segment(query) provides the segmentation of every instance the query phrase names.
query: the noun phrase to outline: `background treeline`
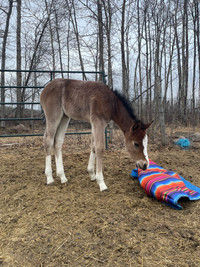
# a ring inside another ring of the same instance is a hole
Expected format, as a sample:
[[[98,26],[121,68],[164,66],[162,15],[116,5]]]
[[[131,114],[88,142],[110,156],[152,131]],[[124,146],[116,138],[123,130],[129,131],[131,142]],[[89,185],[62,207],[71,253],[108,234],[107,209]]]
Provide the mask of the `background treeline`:
[[[197,126],[200,118],[200,24],[199,20],[200,8],[199,0],[81,0],[0,0],[0,52],[1,69],[52,70],[104,71],[107,75],[107,83],[111,88],[121,90],[133,103],[138,116],[147,121],[154,119],[156,127],[160,128],[162,135],[162,140],[165,144],[165,129],[166,123],[172,123]],[[30,73],[10,73],[1,72],[1,86],[8,85],[27,86],[31,84],[35,86],[45,84],[44,74]],[[21,102],[27,99],[38,100],[39,90],[35,89],[31,90],[25,88],[12,90],[1,87],[1,102],[13,100]],[[92,77],[86,73],[80,76],[72,75],[65,75],[66,78],[101,79],[98,75]],[[19,106],[16,110],[16,116],[22,116],[23,110]],[[6,116],[3,104],[1,110],[1,117]]]

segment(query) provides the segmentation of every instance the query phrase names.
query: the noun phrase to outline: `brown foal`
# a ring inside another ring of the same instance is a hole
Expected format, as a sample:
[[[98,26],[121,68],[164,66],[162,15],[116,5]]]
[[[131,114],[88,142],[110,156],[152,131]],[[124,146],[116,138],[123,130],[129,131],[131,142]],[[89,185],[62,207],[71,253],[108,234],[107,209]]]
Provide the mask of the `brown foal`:
[[[55,153],[56,169],[56,173],[60,178],[62,183],[68,182],[64,172],[62,156],[62,147],[66,130],[71,118],[90,122],[92,127],[92,134],[91,151],[88,166],[88,171],[92,180],[96,180],[100,188],[100,191],[106,190],[107,187],[104,181],[102,166],[102,160],[104,152],[105,140],[105,126],[112,120],[118,125],[124,134],[125,140],[125,145],[132,158],[136,163],[138,168],[145,169],[148,167],[149,163],[147,152],[147,139],[146,130],[150,125],[137,120],[130,107],[126,105],[123,98],[117,93],[110,90],[108,86],[101,82],[84,81],[64,79],[55,79],[48,84],[43,90],[40,98],[42,107],[44,111],[46,119],[46,128],[44,136],[44,146],[46,157],[46,163],[45,172],[47,179],[47,184],[54,182],[52,175],[51,159],[51,155],[53,148]],[[95,160],[96,162],[96,173],[95,170]]]

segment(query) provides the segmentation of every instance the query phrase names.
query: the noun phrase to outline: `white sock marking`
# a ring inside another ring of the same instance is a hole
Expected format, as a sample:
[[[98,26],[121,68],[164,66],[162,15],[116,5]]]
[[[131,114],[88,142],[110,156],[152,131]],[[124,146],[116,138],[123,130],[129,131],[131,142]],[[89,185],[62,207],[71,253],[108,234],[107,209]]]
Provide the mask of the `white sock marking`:
[[[46,156],[45,172],[45,174],[47,178],[47,184],[50,184],[54,182],[52,175],[51,159],[51,155],[47,155],[49,156]]]
[[[96,179],[99,186],[100,187],[100,191],[103,191],[108,189],[104,181],[103,173],[101,172],[100,172],[96,174]]]
[[[91,151],[89,159],[88,167],[87,169],[91,178],[92,181],[96,180],[95,171],[95,161],[96,157],[94,152],[92,151]]]
[[[147,149],[148,141],[148,137],[146,134],[143,140],[143,146],[144,148],[143,152],[148,163],[148,168],[149,166],[149,159]]]
[[[59,176],[61,180],[61,183],[66,183],[68,181],[66,177],[65,176],[63,165],[62,154],[61,150],[58,155],[59,156],[55,156],[56,166],[56,170],[57,176]]]

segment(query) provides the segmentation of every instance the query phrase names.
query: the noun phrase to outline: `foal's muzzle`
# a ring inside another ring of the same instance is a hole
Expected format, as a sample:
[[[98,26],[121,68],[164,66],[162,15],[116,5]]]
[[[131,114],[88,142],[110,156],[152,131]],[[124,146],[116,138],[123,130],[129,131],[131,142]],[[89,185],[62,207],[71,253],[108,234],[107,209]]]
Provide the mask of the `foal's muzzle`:
[[[136,164],[137,169],[140,169],[145,170],[149,167],[148,166],[147,162],[141,161],[137,161]]]

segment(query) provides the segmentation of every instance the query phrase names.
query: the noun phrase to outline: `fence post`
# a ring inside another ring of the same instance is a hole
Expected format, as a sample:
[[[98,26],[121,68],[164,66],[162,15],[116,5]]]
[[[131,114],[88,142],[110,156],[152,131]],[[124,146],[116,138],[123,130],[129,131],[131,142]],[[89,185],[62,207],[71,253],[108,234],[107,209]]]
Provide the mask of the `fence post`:
[[[107,84],[106,83],[106,79],[107,75],[105,75],[104,71],[101,72],[102,75],[102,79],[103,83]]]
[[[54,80],[53,79],[53,73],[54,72],[50,71],[50,81]]]

